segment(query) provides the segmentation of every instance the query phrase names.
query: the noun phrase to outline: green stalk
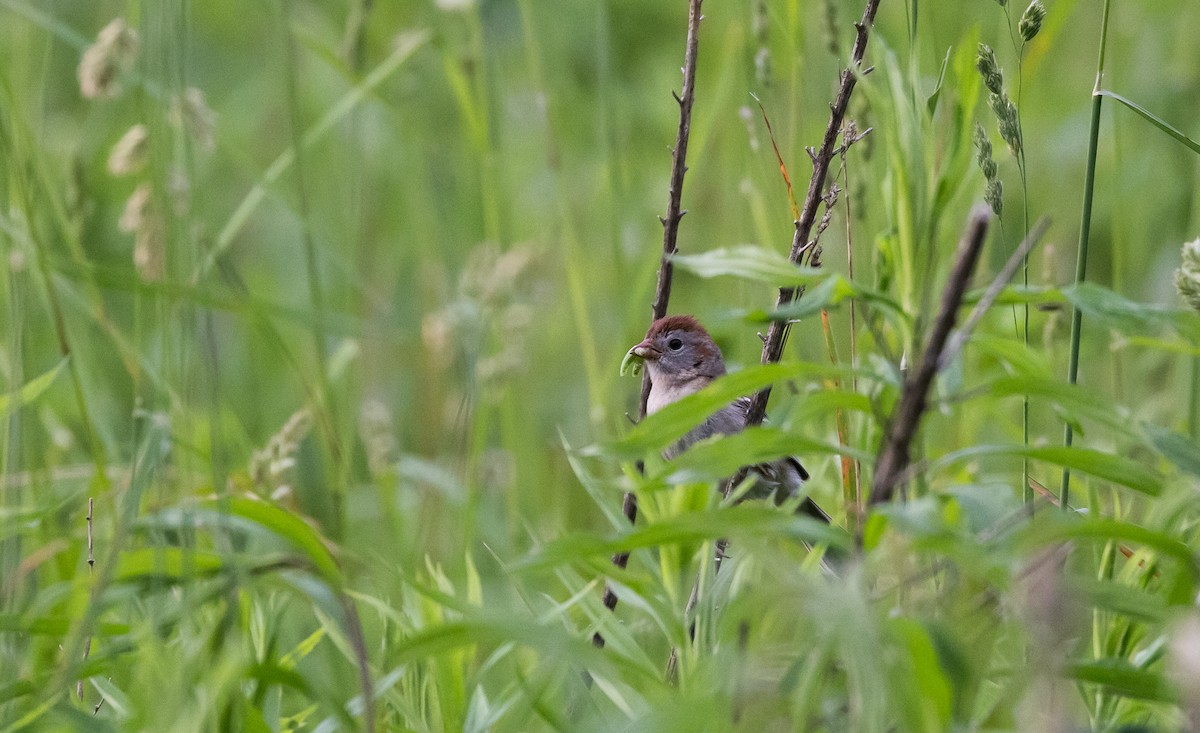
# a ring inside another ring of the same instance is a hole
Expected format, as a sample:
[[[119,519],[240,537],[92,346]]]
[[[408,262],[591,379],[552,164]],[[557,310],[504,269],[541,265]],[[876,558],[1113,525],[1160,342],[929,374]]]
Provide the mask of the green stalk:
[[[1023,56],[1026,42],[1022,41],[1017,51],[1017,123],[1018,135],[1021,145],[1016,157],[1019,170],[1022,192],[1023,229],[1025,238],[1029,237],[1029,210],[1025,139],[1021,117],[1023,88]],[[1027,505],[1033,501],[1033,494],[1029,480],[1029,458],[1025,456],[1022,460],[1022,500]],[[1022,422],[1023,444],[1026,448],[1029,444],[1029,425],[1030,403],[1027,393],[1022,399]],[[1021,331],[1024,349],[1029,350],[1030,305],[1026,302],[1023,306],[1023,323]],[[1027,291],[1029,284],[1029,256],[1027,252],[1022,261],[1022,282]],[[1013,33],[1008,6],[1004,6],[1011,41],[1016,47],[1016,37]]]
[[[1105,0],[1102,15],[1102,26],[1099,50],[1096,80],[1094,89],[1083,205],[1075,282],[1076,286],[1085,281],[1095,177],[1095,167],[1102,102],[1102,97],[1099,93],[1102,86],[1108,22],[1110,13],[1110,0]],[[1071,385],[1077,384],[1082,314],[1077,306],[1072,311],[1072,321],[1068,370],[1068,380]],[[1065,511],[1069,511],[1070,470],[1064,467],[1060,495],[1060,506]],[[1064,430],[1064,446],[1070,447],[1073,440],[1072,424],[1066,423]]]
[[[328,340],[323,320],[326,314],[317,249],[312,232],[303,141],[298,79],[299,60],[294,47],[295,41],[291,30],[292,0],[280,0],[280,21],[285,65],[284,74],[286,101],[290,119],[291,141],[294,152],[297,207],[306,277],[311,308],[319,316],[312,325],[313,348],[317,371],[317,392],[313,407],[314,424],[325,437],[333,465],[327,474],[327,489],[333,509],[329,531],[335,537],[340,538],[345,529],[345,490],[348,464],[345,460],[339,433],[339,423],[326,352]]]
[[[1189,436],[1194,440],[1200,439],[1200,357],[1193,357],[1192,364],[1189,398],[1188,418],[1187,422]]]

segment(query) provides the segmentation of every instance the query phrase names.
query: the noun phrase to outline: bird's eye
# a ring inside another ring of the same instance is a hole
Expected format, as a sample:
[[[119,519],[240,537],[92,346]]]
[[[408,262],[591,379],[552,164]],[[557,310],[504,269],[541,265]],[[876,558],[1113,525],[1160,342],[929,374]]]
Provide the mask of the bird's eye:
[[[677,338],[672,338],[668,343],[668,348],[673,351],[678,351],[682,347],[682,343],[681,339]]]

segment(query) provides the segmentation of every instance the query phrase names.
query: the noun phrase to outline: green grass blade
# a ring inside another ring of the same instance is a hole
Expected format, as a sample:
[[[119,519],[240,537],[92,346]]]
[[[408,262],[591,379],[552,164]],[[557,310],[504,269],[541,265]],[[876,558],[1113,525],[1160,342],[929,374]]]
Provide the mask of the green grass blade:
[[[44,393],[53,383],[68,361],[70,357],[63,357],[56,366],[28,382],[13,393],[0,394],[0,418],[4,417],[14,410],[31,403]]]
[[[1195,153],[1200,154],[1200,142],[1194,140],[1172,125],[1140,105],[1121,95],[1111,91],[1102,89],[1095,92],[1096,95],[1108,97],[1116,100],[1135,112],[1172,138],[1179,142]]]

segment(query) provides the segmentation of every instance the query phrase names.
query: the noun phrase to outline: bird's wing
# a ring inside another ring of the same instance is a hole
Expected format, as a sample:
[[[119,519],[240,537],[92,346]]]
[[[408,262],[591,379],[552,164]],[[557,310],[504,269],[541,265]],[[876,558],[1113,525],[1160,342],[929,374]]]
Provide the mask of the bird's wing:
[[[752,400],[752,396],[744,396],[738,398],[731,404],[730,408],[738,413],[744,425],[745,417],[749,411]],[[810,475],[796,457],[789,457],[785,460],[794,467],[799,476],[802,481],[807,481]]]

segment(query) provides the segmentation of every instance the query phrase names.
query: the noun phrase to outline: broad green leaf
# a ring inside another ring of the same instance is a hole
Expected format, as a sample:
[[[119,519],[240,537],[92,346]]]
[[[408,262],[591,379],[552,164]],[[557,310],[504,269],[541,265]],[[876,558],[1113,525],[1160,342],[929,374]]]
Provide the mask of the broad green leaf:
[[[983,332],[977,331],[970,336],[969,345],[972,350],[980,351],[991,356],[1006,365],[1009,372],[1028,378],[1050,378],[1051,372],[1047,359],[1038,351],[1028,348],[1021,341],[1011,338],[1004,338]]]
[[[611,539],[578,533],[549,543],[517,564],[526,568],[543,568],[562,563],[577,562],[587,557],[606,558],[613,553],[677,543],[691,544],[708,540],[747,538],[768,536],[783,537],[811,543],[826,542],[837,548],[848,549],[853,545],[845,531],[825,525],[805,516],[795,516],[767,507],[744,504],[736,506],[678,515],[647,525],[640,525]]]
[[[229,497],[210,500],[203,503],[206,508],[240,517],[264,528],[289,542],[301,552],[325,580],[339,587],[341,574],[336,561],[318,532],[311,526],[295,515],[273,504],[245,497]]]
[[[1103,517],[1091,517],[1080,519],[1078,515],[1062,512],[1054,512],[1031,525],[1026,532],[1026,541],[1036,547],[1071,539],[1123,540],[1144,545],[1161,554],[1179,561],[1186,572],[1194,579],[1200,578],[1200,561],[1188,546],[1170,533],[1156,531],[1131,522]]]
[[[568,444],[566,438],[560,431],[560,439],[565,455],[574,475],[594,503],[607,518],[612,527],[620,528],[629,524],[617,505],[615,499],[619,494],[614,486],[615,482],[607,482],[593,472],[579,453]]]
[[[799,396],[796,400],[796,405],[790,409],[789,414],[793,420],[797,420],[798,416],[827,415],[837,410],[844,410],[863,413],[874,417],[874,409],[870,397],[864,394],[846,389],[822,389],[817,391],[807,392]]]
[[[913,320],[897,301],[882,293],[851,282],[838,273],[826,273],[823,278],[807,289],[799,299],[790,304],[771,311],[756,310],[747,313],[746,318],[752,322],[765,322],[775,320],[797,320],[817,314],[823,309],[835,307],[847,299],[856,299],[866,304],[875,306],[891,315],[903,326],[910,327]]]
[[[889,621],[888,628],[905,650],[900,678],[893,681],[909,696],[909,704],[901,706],[901,712],[909,722],[908,730],[921,731],[945,730],[951,716],[952,693],[951,686],[942,669],[934,646],[924,627],[912,618],[896,618]]]
[[[1064,289],[1064,294],[1071,303],[1089,317],[1116,328],[1141,335],[1149,326],[1169,326],[1186,335],[1195,335],[1200,332],[1200,316],[1193,311],[1133,301],[1111,290],[1092,283],[1086,282]]]
[[[1144,423],[1143,429],[1153,446],[1172,463],[1182,470],[1200,478],[1200,447],[1192,440],[1182,435],[1155,425]]]
[[[1069,664],[1066,669],[1066,674],[1070,677],[1082,682],[1098,684],[1124,697],[1170,703],[1177,703],[1178,697],[1171,685],[1162,672],[1152,672],[1136,668],[1123,659],[1110,658],[1101,660]]]
[[[1019,445],[980,445],[967,448],[944,455],[933,462],[932,467],[937,468],[979,456],[995,455],[1022,456],[1045,461],[1091,475],[1151,496],[1158,496],[1163,488],[1164,477],[1157,472],[1125,457],[1090,449],[1077,447],[1030,447]]]
[[[827,276],[805,290],[802,297],[794,303],[772,311],[757,310],[747,313],[746,317],[748,321],[761,323],[773,320],[799,320],[817,314],[823,309],[835,306],[853,295],[853,289],[847,281],[839,277]]]
[[[1149,622],[1163,622],[1167,617],[1168,605],[1160,595],[1145,592],[1137,588],[1113,581],[1098,581],[1082,575],[1071,578],[1071,587],[1078,591],[1090,604],[1098,608]]]
[[[869,463],[874,457],[863,451],[817,442],[772,427],[755,427],[736,434],[715,437],[701,441],[663,467],[665,483],[672,484],[713,481],[729,477],[743,466],[758,464],[795,455],[802,456],[815,454],[828,455],[847,455]]]
[[[661,689],[664,684],[656,667],[639,665],[626,658],[601,652],[582,636],[569,633],[559,622],[543,625],[534,623],[530,620],[508,615],[501,617],[473,617],[459,621],[450,621],[417,631],[389,651],[392,664],[412,663],[453,652],[459,649],[491,644],[516,643],[538,652],[547,659],[569,659],[589,670],[590,674],[631,683],[635,681],[649,690]]]
[[[719,248],[695,255],[674,255],[671,259],[675,266],[704,278],[731,276],[779,287],[809,285],[829,277],[829,273],[819,269],[794,265],[788,258],[772,250],[752,245],[742,245],[730,248]]]
[[[195,550],[187,550],[177,547],[167,546],[138,548],[120,553],[115,578],[126,581],[159,578],[172,579],[183,579],[212,574],[222,569],[224,563],[220,555],[210,552]]]
[[[587,449],[590,454],[607,452],[618,457],[630,460],[642,457],[649,450],[662,450],[680,438],[710,415],[729,404],[739,397],[754,393],[773,383],[792,379],[832,377],[847,380],[855,376],[861,379],[881,379],[878,375],[866,370],[824,364],[802,363],[757,365],[723,376],[701,391],[675,402],[648,416],[624,437],[611,443]]]
[[[1089,390],[1054,379],[1023,376],[999,379],[980,387],[979,395],[1000,398],[1024,395],[1033,398],[1040,404],[1051,404],[1062,409],[1072,419],[1089,418],[1109,426],[1123,429],[1127,427],[1132,419],[1130,412],[1094,390]]]
[[[624,437],[610,446],[614,453],[628,459],[638,458],[648,450],[661,450],[681,437],[713,413],[728,405],[737,398],[757,391],[778,381],[799,377],[809,371],[802,365],[775,365],[756,366],[721,377],[699,392],[666,406],[661,410],[648,416]]]

